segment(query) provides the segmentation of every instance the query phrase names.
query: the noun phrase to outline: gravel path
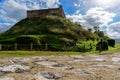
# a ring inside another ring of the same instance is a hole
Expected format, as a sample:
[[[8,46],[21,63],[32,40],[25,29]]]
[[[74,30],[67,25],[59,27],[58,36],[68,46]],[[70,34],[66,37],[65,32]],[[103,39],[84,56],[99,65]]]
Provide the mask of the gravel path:
[[[120,80],[120,53],[113,53],[115,54],[99,55],[81,55],[63,56],[43,56],[25,57],[20,57],[1,59],[0,62],[0,80]]]

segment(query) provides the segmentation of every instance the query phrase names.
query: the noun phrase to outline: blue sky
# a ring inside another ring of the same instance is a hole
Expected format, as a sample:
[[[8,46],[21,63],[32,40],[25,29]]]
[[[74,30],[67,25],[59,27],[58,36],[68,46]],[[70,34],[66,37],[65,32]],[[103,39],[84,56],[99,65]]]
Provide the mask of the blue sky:
[[[112,38],[120,38],[120,7],[119,9],[120,1],[118,0],[0,0],[0,32],[3,32],[7,30],[13,26],[14,24],[23,19],[26,18],[26,11],[29,10],[39,9],[48,8],[55,8],[59,6],[61,4],[63,7],[67,18],[74,22],[76,22],[82,25],[86,28],[93,28],[95,26],[99,26],[101,30],[105,31],[108,36]]]

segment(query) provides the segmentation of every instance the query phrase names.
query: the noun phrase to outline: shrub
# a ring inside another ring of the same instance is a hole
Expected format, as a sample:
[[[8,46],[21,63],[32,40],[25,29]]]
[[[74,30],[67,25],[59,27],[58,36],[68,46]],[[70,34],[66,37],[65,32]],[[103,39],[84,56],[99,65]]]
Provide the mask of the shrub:
[[[90,38],[86,38],[86,41],[90,40],[88,39]]]
[[[114,47],[115,45],[115,40],[113,39],[108,39],[107,41],[109,46],[110,46]]]
[[[23,35],[18,37],[14,40],[14,44],[17,43],[17,49],[20,50],[30,50],[31,49],[31,45],[32,45],[32,49],[35,50],[41,50],[41,44],[39,40],[40,39],[32,36],[25,35]]]
[[[107,41],[102,41],[101,39],[101,41],[97,43],[96,48],[96,50],[102,51],[103,50],[108,50],[108,45]]]
[[[21,36],[15,39],[15,43],[22,44],[30,44],[31,43],[36,44],[40,44],[39,40],[37,38],[26,36]]]
[[[40,42],[42,43],[43,47],[44,47],[47,42],[48,45],[48,50],[53,51],[61,51],[64,46],[62,46],[64,45],[60,43],[61,41],[58,36],[53,35],[49,34],[50,35],[47,35],[43,37],[42,36]]]

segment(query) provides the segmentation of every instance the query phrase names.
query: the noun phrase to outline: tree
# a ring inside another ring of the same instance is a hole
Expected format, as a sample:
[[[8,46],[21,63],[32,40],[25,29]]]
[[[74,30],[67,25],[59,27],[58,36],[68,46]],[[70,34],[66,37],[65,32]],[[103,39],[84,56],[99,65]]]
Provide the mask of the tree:
[[[99,30],[99,27],[94,27],[95,32],[93,32],[99,36],[99,37],[104,38],[104,32]]]
[[[89,30],[87,31],[92,32],[92,29],[90,28],[87,29]]]
[[[104,32],[102,31],[98,31],[97,35],[100,37],[104,37]]]
[[[94,29],[96,31],[100,30],[98,29],[100,28],[95,26]]]

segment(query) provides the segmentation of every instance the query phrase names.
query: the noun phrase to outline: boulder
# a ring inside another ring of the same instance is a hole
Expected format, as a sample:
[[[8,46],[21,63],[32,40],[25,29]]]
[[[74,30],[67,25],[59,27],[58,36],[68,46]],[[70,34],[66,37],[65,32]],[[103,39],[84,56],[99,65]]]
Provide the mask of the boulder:
[[[49,67],[48,66],[58,65],[58,63],[51,61],[37,61],[39,62],[34,62],[39,65],[45,66]]]
[[[0,78],[0,80],[13,80],[15,79],[11,78],[5,77],[7,78]]]
[[[47,72],[38,72],[36,75],[38,79],[39,80],[54,80],[59,79],[63,77],[63,75],[57,73]]]
[[[8,73],[9,72],[10,73],[15,72],[19,73],[17,72],[22,72],[27,71],[31,68],[28,66],[16,65],[5,65],[7,66],[0,67],[0,70],[3,74],[3,72]]]

